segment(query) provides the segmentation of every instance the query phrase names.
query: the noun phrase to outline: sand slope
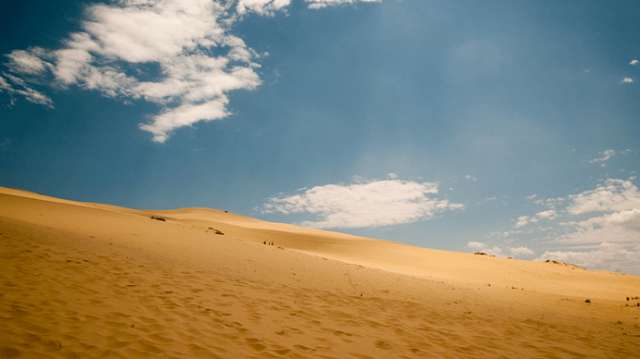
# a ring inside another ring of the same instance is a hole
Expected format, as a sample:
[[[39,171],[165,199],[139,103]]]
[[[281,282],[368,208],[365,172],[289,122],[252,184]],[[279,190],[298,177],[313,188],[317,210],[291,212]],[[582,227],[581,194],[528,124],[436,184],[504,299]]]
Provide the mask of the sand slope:
[[[181,209],[170,211],[142,211],[112,206],[64,200],[0,187],[0,357],[97,357],[308,358],[543,357],[556,358],[589,357],[628,358],[640,356],[640,307],[626,297],[640,296],[640,277],[606,272],[588,271],[568,266],[476,256],[469,254],[430,250],[348,235],[267,222],[210,209]]]

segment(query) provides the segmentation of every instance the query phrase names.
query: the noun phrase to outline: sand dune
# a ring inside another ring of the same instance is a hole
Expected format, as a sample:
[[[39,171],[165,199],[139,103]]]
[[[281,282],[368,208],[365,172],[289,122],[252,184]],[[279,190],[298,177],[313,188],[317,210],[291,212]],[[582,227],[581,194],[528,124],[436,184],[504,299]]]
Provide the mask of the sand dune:
[[[584,357],[621,358],[640,357],[640,298],[640,277],[609,272],[591,271],[559,264],[504,259],[412,247],[395,243],[264,221],[212,209],[181,209],[169,211],[147,211],[66,200],[0,187],[0,357],[47,357],[294,358],[442,358],[515,357],[575,358]]]

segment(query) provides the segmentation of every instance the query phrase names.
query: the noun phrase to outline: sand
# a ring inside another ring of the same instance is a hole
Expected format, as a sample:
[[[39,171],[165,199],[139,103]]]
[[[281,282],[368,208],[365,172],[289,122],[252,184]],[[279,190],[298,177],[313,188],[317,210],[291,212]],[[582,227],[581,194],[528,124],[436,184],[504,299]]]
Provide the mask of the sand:
[[[142,358],[153,357],[186,358],[563,358],[640,358],[640,297],[640,277],[578,268],[561,264],[533,262],[435,250],[264,221],[216,210],[195,208],[164,211],[147,211],[66,200],[0,187],[0,357]]]

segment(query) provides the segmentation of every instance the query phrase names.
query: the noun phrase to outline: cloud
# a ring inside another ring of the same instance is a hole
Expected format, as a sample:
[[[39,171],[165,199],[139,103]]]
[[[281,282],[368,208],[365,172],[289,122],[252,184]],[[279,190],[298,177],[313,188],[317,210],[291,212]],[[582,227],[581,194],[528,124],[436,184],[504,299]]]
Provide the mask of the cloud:
[[[466,244],[466,247],[474,251],[480,251],[489,254],[497,256],[505,256],[505,253],[509,253],[512,257],[531,257],[536,253],[527,247],[523,246],[515,247],[507,247],[503,248],[499,246],[491,246],[483,242],[471,241]]]
[[[469,241],[465,246],[473,250],[481,250],[485,248],[486,248],[486,244],[482,242],[474,241]]]
[[[550,220],[555,218],[556,216],[556,212],[553,210],[544,210],[546,211],[542,211],[535,214],[535,217],[540,220]]]
[[[631,180],[611,179],[606,179],[603,183],[591,190],[585,191],[569,197],[571,202],[567,210],[571,214],[575,215],[586,214],[597,212],[610,212],[608,213],[640,208],[640,192],[637,186]]]
[[[529,257],[535,255],[534,251],[527,247],[523,246],[518,246],[520,247],[513,247],[509,249],[509,251],[513,257]]]
[[[237,12],[239,15],[243,15],[250,11],[254,12],[261,15],[272,15],[279,10],[283,9],[290,5],[290,0],[239,0],[236,6]]]
[[[348,5],[352,5],[358,3],[378,3],[383,1],[381,0],[305,0],[309,8],[314,9],[319,9],[331,6]]]
[[[636,65],[640,64],[640,60],[636,59],[632,59],[629,63],[629,65],[635,66]]]
[[[552,259],[585,267],[589,267],[606,269],[614,271],[622,271],[632,273],[640,273],[640,245],[636,245],[626,246],[614,243],[602,242],[595,247],[584,250],[573,250],[545,251],[540,257],[541,260]]]
[[[8,94],[12,105],[15,101],[14,96],[20,96],[26,99],[27,101],[50,108],[54,108],[53,102],[49,97],[38,91],[30,87],[21,79],[10,74],[3,73],[0,77],[0,92],[4,92]]]
[[[477,182],[478,180],[478,178],[472,175],[468,174],[464,176],[465,179],[470,181],[473,182]]]
[[[606,166],[606,162],[618,154],[620,154],[618,152],[612,149],[608,149],[599,153],[597,157],[589,161],[589,163],[594,164],[598,164],[603,167]]]
[[[170,109],[156,116],[151,124],[141,124],[140,128],[153,134],[153,140],[160,143],[165,142],[170,132],[178,127],[188,126],[201,121],[212,121],[226,117],[228,113],[226,109],[227,99],[225,97],[198,104],[193,104],[187,103],[175,108]]]
[[[9,60],[8,66],[14,73],[18,73],[34,75],[42,74],[50,65],[41,59],[45,54],[45,50],[41,48],[33,48],[28,50],[17,50],[13,51],[7,56]]]
[[[440,213],[464,208],[463,204],[453,203],[445,199],[438,198],[439,190],[438,184],[427,182],[417,182],[392,178],[381,180],[365,180],[349,184],[331,184],[305,189],[296,194],[270,198],[263,207],[264,213],[299,214],[307,214],[319,217],[315,220],[306,221],[301,224],[321,228],[363,228],[384,226],[408,223],[429,219]]]
[[[622,81],[620,82],[623,84],[630,84],[634,83],[634,79],[630,77],[624,77]]]
[[[503,250],[499,247],[495,246],[491,247],[487,244],[483,242],[473,241],[471,241],[466,244],[466,247],[476,252],[481,252],[496,256],[502,256],[503,254]]]
[[[528,225],[534,223],[536,223],[542,220],[551,220],[555,219],[557,215],[555,210],[549,210],[541,211],[537,213],[532,216],[520,216],[516,219],[515,228],[520,228]]]
[[[256,89],[262,84],[258,72],[261,55],[247,46],[244,40],[232,33],[234,25],[250,14],[270,16],[290,6],[291,0],[120,0],[105,4],[88,5],[79,31],[69,34],[58,49],[31,48],[26,50],[16,50],[7,55],[0,91],[5,92],[11,96],[22,96],[31,102],[53,107],[53,101],[33,86],[45,84],[64,89],[72,86],[97,91],[105,96],[127,102],[134,100],[151,102],[159,106],[159,111],[138,127],[151,133],[154,141],[164,143],[176,129],[204,122],[222,119],[232,115],[228,108],[229,94],[235,91]],[[334,5],[370,2],[366,0],[326,1],[307,1],[309,7],[314,9]]]
[[[544,227],[533,226],[528,233],[545,240],[545,251],[538,259],[556,259],[587,267],[640,273],[640,190],[634,182],[636,178],[624,179],[608,178],[591,189],[564,197],[536,202],[541,205],[552,205],[556,208],[537,212],[535,215],[518,217],[516,227],[521,227],[543,220],[547,221]],[[545,232],[549,232],[548,237]]]
[[[529,224],[530,222],[530,218],[527,216],[519,216],[516,220],[515,228],[520,228],[525,226]]]

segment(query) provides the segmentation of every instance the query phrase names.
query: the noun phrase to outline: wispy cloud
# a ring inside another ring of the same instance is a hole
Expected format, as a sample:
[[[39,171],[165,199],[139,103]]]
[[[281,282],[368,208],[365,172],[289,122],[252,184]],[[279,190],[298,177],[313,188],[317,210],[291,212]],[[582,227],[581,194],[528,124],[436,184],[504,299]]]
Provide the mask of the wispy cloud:
[[[478,178],[472,175],[468,174],[464,176],[465,179],[472,182],[477,182],[478,180]]]
[[[322,228],[358,228],[377,227],[407,223],[430,219],[436,215],[448,211],[463,209],[463,205],[440,198],[438,184],[429,182],[418,182],[393,178],[379,180],[363,180],[348,184],[329,184],[302,190],[295,194],[278,196],[269,199],[263,207],[264,213],[297,214],[315,215],[317,219],[304,222],[301,224]]]
[[[632,84],[634,83],[634,79],[630,77],[624,77],[621,82],[623,84]]]
[[[528,257],[532,256],[536,253],[535,252],[529,248],[525,246],[521,246],[517,247],[513,247],[509,249],[510,252],[512,256],[517,257]]]
[[[599,153],[598,156],[590,161],[588,162],[594,164],[598,164],[603,167],[607,165],[605,164],[616,155],[616,151],[611,149],[607,150],[605,150]]]
[[[550,209],[548,210],[541,211],[531,216],[520,216],[516,219],[515,228],[520,228],[528,225],[534,223],[536,223],[542,220],[551,220],[556,218],[557,214],[555,210]]]
[[[635,59],[632,59],[629,63],[629,65],[635,66],[639,64],[640,64],[640,60],[633,58]]]
[[[589,161],[592,164],[598,164],[603,167],[606,166],[606,162],[615,156],[617,153],[615,150],[611,149],[607,149],[598,154],[597,157],[596,157]]]
[[[59,49],[32,48],[25,50],[16,50],[7,55],[6,70],[0,84],[0,90],[12,96],[22,96],[31,102],[53,107],[52,99],[32,87],[47,82],[59,88],[75,86],[85,89],[98,91],[107,96],[127,102],[131,100],[144,100],[159,105],[160,111],[150,117],[149,121],[140,124],[140,128],[151,133],[155,142],[164,142],[175,129],[201,122],[220,120],[232,114],[228,109],[229,93],[240,90],[253,90],[262,84],[258,72],[261,55],[247,46],[244,40],[232,34],[234,25],[250,14],[270,16],[289,7],[291,0],[121,0],[106,4],[88,5],[80,31],[69,34]],[[361,1],[307,1],[308,7],[315,9],[333,5],[352,4]],[[159,75],[149,68],[160,68]]]
[[[631,153],[631,149],[620,150],[608,149],[599,153],[596,157],[588,162],[592,164],[597,164],[601,166],[601,167],[605,167],[607,162],[613,158],[617,156],[624,155]]]
[[[24,98],[30,102],[52,108],[54,107],[53,102],[49,97],[38,91],[33,89],[23,80],[11,74],[4,73],[0,75],[0,91],[5,92],[11,99],[11,104],[13,104],[15,100],[15,96],[19,96]]]

